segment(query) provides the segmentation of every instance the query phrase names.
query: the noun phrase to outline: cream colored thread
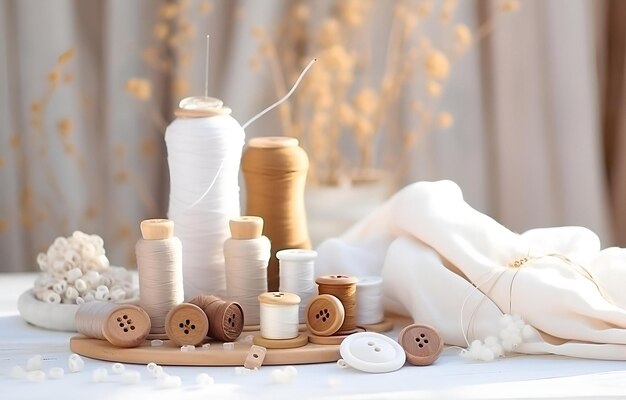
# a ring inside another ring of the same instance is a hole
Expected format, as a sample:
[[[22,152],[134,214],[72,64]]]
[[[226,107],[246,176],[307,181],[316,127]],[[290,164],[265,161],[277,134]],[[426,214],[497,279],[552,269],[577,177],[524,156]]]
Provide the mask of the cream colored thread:
[[[382,322],[384,318],[382,284],[382,278],[378,277],[363,277],[357,282],[356,299],[356,320],[358,325],[365,325],[376,324]]]
[[[279,259],[279,291],[293,293],[297,294],[301,299],[299,307],[299,323],[306,323],[306,310],[310,302],[317,294],[317,287],[315,280],[314,264],[317,253],[311,250],[299,250],[290,249],[280,251],[276,254]],[[296,259],[291,253],[301,256],[305,254],[309,255],[310,259]]]
[[[260,320],[258,295],[267,292],[267,268],[270,257],[271,244],[267,237],[263,236],[254,239],[238,240],[230,238],[224,242],[224,253],[226,269],[226,279],[227,295],[229,299],[238,302],[244,311],[246,325],[258,325]]]
[[[140,239],[136,245],[136,251],[139,276],[140,296],[140,305],[149,314],[152,325],[151,333],[158,334],[165,332],[165,318],[170,309],[183,302],[182,261],[182,243],[177,237],[160,240],[148,240]]]
[[[106,340],[103,331],[104,326],[112,313],[124,307],[123,305],[115,304],[102,301],[93,301],[80,305],[75,316],[76,331],[88,337]]]
[[[263,338],[270,339],[290,339],[298,336],[298,313],[299,309],[298,304],[288,305],[281,305],[260,303],[260,318],[261,334]]]

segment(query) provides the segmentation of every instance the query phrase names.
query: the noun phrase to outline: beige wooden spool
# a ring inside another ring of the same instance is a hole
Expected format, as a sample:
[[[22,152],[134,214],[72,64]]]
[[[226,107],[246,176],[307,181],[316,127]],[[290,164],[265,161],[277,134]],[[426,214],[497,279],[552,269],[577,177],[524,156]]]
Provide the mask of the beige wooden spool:
[[[164,219],[148,219],[144,220],[140,223],[140,227],[143,239],[148,240],[160,240],[167,239],[173,237],[174,227],[174,223],[172,220]]]
[[[229,223],[232,239],[239,240],[246,240],[258,238],[262,236],[263,226],[263,220],[261,217],[253,216],[242,216],[230,219]]]

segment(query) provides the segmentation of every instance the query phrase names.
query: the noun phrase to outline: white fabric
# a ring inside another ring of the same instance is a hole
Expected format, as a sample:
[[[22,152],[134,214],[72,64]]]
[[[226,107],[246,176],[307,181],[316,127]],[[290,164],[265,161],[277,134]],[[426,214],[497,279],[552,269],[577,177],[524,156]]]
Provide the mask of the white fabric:
[[[447,344],[466,346],[464,334],[471,340],[499,334],[498,322],[503,313],[518,314],[538,331],[515,351],[525,353],[550,353],[588,358],[626,360],[626,300],[620,279],[626,274],[626,250],[612,248],[601,252],[599,238],[586,228],[574,227],[535,229],[520,235],[509,230],[491,218],[473,209],[464,201],[460,188],[450,181],[416,183],[406,187],[340,238],[326,241],[318,249],[317,274],[343,273],[359,276],[378,274],[383,275],[385,295],[391,304],[400,305],[417,323],[428,323],[440,330]],[[531,259],[519,268],[508,267],[510,263],[526,255]]]

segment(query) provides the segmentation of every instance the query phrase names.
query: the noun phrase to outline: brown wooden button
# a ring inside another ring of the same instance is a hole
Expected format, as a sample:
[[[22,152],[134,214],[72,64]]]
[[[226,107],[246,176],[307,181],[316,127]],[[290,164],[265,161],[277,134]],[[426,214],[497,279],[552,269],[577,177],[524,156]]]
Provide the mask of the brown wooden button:
[[[151,323],[149,315],[141,308],[137,306],[128,304],[129,305],[122,305],[113,309],[106,319],[106,323],[104,324],[102,333],[106,340],[115,346],[128,348],[137,346],[141,344],[149,334],[151,327]]]
[[[261,346],[253,345],[248,353],[247,357],[244,363],[244,367],[250,369],[259,368],[262,366],[266,353],[266,348]]]
[[[326,294],[322,294],[314,298],[308,305],[306,313],[307,318],[306,323],[309,330],[316,336],[330,336],[337,332],[344,322],[345,312],[343,305],[339,299],[332,295]]]
[[[165,328],[168,338],[174,343],[179,346],[186,345],[198,345],[206,338],[209,327],[209,322],[204,311],[196,305],[188,303],[183,303],[176,306],[169,311],[165,320]]]
[[[405,351],[407,360],[410,364],[423,366],[432,364],[439,356],[443,349],[443,341],[436,329],[427,325],[412,324],[404,328],[399,334],[398,341]]]

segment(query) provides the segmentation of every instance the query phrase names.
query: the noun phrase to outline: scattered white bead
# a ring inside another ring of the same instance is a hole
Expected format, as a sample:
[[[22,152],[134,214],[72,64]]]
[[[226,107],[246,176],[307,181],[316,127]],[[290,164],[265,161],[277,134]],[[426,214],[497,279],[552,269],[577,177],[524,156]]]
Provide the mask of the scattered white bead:
[[[184,345],[179,349],[183,352],[188,352],[195,351],[196,347],[193,345]]]
[[[40,370],[35,370],[27,373],[26,377],[28,381],[38,383],[43,382],[46,378],[46,376],[44,372]]]
[[[178,376],[166,375],[163,379],[159,380],[158,384],[157,384],[159,388],[164,389],[178,388],[182,385],[182,381],[180,377]]]
[[[244,342],[248,344],[252,344],[253,343],[254,335],[248,335],[244,338]]]
[[[223,349],[227,351],[233,350],[234,348],[234,343],[230,342],[227,342],[223,343]]]
[[[136,384],[140,382],[141,376],[139,372],[137,371],[127,371],[122,374],[121,378],[121,382],[124,384]]]
[[[62,379],[64,375],[64,369],[60,367],[54,367],[49,370],[48,375],[53,379]]]
[[[337,362],[337,366],[340,368],[344,369],[349,367],[345,360],[341,359],[340,358]]]
[[[197,375],[196,379],[196,383],[200,385],[210,385],[214,384],[214,379],[206,373],[201,373]]]
[[[84,360],[77,354],[74,353],[69,356],[68,361],[68,366],[70,371],[74,373],[74,372],[78,372],[83,370],[85,365]]]
[[[157,339],[153,339],[155,340],[151,340],[151,346],[154,347],[158,347],[163,346],[164,343],[163,340]]]
[[[272,371],[271,376],[271,382],[277,384],[288,384],[292,383],[295,379],[295,376],[287,372],[283,369],[276,369]]]
[[[238,375],[250,375],[250,374],[258,372],[260,370],[257,368],[251,369],[243,367],[235,367],[235,374]]]
[[[168,376],[167,372],[166,374],[162,366],[157,366],[155,370],[155,372],[154,376],[158,379],[163,379]]]
[[[28,359],[27,362],[26,366],[26,370],[30,371],[41,370],[42,366],[42,362],[43,360],[42,355],[38,354]]]
[[[211,345],[210,343],[204,343],[202,346],[203,349],[209,349]]]
[[[283,371],[287,374],[292,377],[296,377],[298,374],[297,369],[293,366],[287,366],[283,368]]]
[[[153,376],[156,375],[156,369],[158,365],[156,363],[152,362],[150,362],[150,363],[146,365],[146,367],[149,373],[153,375]]]
[[[119,375],[125,372],[125,367],[123,364],[119,363],[115,363],[111,366],[111,370],[113,374]]]
[[[9,376],[13,379],[23,379],[26,377],[26,373],[25,369],[20,366],[13,366],[10,370]]]
[[[92,381],[96,383],[100,383],[106,381],[108,377],[108,373],[106,369],[104,368],[99,368],[95,370],[94,370],[92,374]]]

